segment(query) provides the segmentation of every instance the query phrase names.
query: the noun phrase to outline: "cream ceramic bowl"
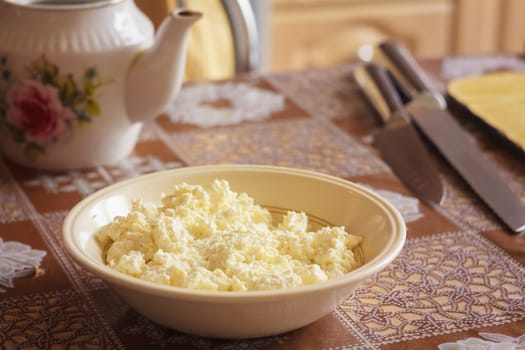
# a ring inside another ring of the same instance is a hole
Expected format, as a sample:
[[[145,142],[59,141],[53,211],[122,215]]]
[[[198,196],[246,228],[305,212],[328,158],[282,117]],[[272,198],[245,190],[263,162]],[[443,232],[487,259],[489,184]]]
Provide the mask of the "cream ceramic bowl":
[[[405,241],[406,229],[403,219],[396,209],[384,199],[369,189],[342,179],[309,171],[271,166],[239,165],[218,165],[213,166],[190,167],[149,174],[109,186],[91,195],[80,202],[68,213],[63,225],[63,238],[66,249],[77,263],[107,282],[130,306],[146,317],[164,326],[195,335],[224,338],[247,338],[273,335],[296,329],[313,322],[330,313],[360,282],[385,268],[400,252]],[[284,209],[303,211],[318,223],[345,226],[349,232],[364,237],[362,244],[363,266],[339,278],[315,284],[295,288],[267,291],[233,292],[201,291],[155,284],[131,277],[107,267],[102,261],[103,252],[94,239],[97,229],[110,221],[117,215],[125,215],[130,208],[130,199],[141,198],[145,201],[158,203],[162,193],[170,191],[173,185],[182,182],[203,185],[209,184],[213,179],[225,179],[229,181],[233,192],[246,192],[256,203],[278,211]]]

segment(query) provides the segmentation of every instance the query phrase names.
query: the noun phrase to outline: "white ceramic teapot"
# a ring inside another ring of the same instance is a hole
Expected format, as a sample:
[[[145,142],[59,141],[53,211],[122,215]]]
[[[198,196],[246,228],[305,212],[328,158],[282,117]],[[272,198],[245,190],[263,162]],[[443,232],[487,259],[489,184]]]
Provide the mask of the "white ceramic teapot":
[[[159,115],[180,89],[184,72],[188,28],[200,17],[199,13],[177,9],[166,18],[155,35],[152,23],[136,6],[132,0],[0,0],[0,147],[5,156],[17,163],[34,168],[53,170],[66,170],[113,164],[125,158],[134,148],[144,120]]]

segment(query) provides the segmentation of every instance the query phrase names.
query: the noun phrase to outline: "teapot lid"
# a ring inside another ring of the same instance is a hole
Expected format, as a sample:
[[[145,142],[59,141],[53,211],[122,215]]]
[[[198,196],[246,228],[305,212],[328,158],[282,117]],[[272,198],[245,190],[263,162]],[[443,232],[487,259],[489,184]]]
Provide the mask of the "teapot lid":
[[[0,4],[2,2],[16,6],[34,9],[38,9],[63,10],[73,9],[102,7],[118,3],[125,0],[0,0]]]

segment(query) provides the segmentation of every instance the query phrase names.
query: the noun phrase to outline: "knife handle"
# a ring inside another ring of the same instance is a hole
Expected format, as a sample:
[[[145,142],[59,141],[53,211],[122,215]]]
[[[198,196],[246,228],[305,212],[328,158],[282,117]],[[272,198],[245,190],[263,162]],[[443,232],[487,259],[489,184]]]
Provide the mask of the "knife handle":
[[[432,92],[436,91],[428,76],[414,58],[403,45],[394,41],[384,41],[377,46],[375,58],[374,60],[387,68],[401,86],[405,93],[408,93],[412,98],[423,92]]]
[[[374,63],[367,63],[357,68],[354,74],[355,78],[366,97],[377,113],[381,118],[383,123],[387,123],[391,118],[395,112],[402,111],[404,107],[403,103],[385,69],[379,65]]]

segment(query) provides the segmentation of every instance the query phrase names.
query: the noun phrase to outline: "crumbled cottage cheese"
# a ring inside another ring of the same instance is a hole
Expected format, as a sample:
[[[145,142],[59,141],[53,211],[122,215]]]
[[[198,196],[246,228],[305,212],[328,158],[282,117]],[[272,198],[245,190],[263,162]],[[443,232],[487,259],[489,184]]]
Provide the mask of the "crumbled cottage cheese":
[[[359,263],[354,256],[353,249],[359,245],[361,238],[347,233],[343,227],[323,227],[316,231],[308,231],[308,219],[305,213],[289,211],[278,225],[273,224],[271,212],[258,205],[245,193],[239,194],[231,191],[228,181],[216,180],[206,187],[183,183],[176,186],[173,192],[163,197],[160,207],[134,199],[129,215],[117,217],[97,233],[97,240],[106,247],[105,258],[107,265],[126,274],[145,280],[168,285],[204,290],[235,291],[269,290],[311,284],[340,276],[358,267]]]

